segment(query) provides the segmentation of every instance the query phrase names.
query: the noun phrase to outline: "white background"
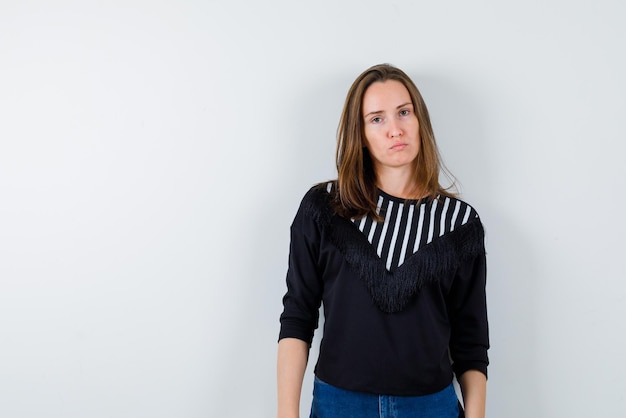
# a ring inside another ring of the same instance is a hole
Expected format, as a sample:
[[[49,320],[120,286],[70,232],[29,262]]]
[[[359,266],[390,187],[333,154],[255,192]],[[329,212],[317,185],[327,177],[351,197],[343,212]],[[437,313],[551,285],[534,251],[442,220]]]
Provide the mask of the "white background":
[[[625,408],[624,325],[626,294],[624,259],[626,171],[623,162],[626,105],[624,1],[359,1],[150,1],[54,2],[1,0],[0,5],[0,417],[44,417],[271,417],[275,415],[275,355],[288,250],[288,229],[303,193],[314,183],[334,177],[335,132],[344,97],[355,76],[374,63],[389,62],[405,70],[418,84],[430,109],[437,138],[446,163],[462,184],[463,197],[477,208],[487,229],[491,337],[488,417],[604,417],[621,415]],[[312,376],[308,370],[301,414],[307,416]]]

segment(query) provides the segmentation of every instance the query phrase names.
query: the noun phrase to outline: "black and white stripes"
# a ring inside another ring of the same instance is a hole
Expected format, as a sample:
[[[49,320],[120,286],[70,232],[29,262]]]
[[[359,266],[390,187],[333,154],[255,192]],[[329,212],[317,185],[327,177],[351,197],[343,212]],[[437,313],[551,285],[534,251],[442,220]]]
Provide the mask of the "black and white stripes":
[[[400,199],[379,191],[378,213],[385,217],[383,222],[375,222],[369,217],[351,220],[364,235],[375,249],[378,256],[385,262],[386,270],[391,271],[403,264],[406,259],[437,238],[453,231],[470,220],[478,216],[473,208],[460,200],[449,197],[443,197],[418,204],[414,201]]]

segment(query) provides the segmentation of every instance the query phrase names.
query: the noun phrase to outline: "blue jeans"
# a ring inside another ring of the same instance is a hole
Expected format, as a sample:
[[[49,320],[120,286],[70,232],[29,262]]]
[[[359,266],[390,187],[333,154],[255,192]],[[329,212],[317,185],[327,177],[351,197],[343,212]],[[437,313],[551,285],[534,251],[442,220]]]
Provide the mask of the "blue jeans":
[[[457,418],[465,416],[457,398],[452,384],[441,391],[430,395],[420,396],[397,396],[379,395],[349,391],[335,387],[315,378],[312,407],[310,418]]]

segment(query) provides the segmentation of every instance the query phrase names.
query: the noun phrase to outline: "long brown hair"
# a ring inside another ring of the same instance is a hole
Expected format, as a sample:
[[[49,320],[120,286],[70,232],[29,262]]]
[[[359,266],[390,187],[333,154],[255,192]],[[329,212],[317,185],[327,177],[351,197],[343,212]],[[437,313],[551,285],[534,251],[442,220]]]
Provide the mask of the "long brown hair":
[[[439,184],[439,174],[441,170],[449,174],[443,165],[436,143],[427,108],[419,91],[411,79],[401,70],[388,64],[380,64],[367,69],[353,83],[347,95],[337,132],[336,164],[338,173],[337,185],[334,202],[337,213],[341,216],[349,218],[358,218],[369,215],[380,221],[376,210],[377,202],[377,194],[376,175],[373,162],[366,147],[362,110],[363,96],[372,83],[394,80],[403,84],[409,92],[419,124],[420,150],[415,161],[414,174],[416,182],[416,198],[421,199],[455,195]]]

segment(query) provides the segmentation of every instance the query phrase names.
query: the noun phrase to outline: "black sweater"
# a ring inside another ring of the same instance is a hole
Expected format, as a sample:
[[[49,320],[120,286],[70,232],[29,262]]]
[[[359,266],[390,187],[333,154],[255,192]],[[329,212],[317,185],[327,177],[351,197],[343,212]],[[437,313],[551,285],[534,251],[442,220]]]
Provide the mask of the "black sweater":
[[[330,197],[330,185],[313,187],[304,197],[292,225],[289,265],[279,339],[290,337],[300,339],[310,344],[318,323],[320,303],[324,305],[324,332],[315,373],[321,380],[343,389],[398,396],[431,394],[449,385],[454,372],[458,376],[471,368],[487,374],[488,331],[485,292],[486,271],[483,228],[477,213],[466,203],[454,198],[442,198],[419,204],[380,193],[379,207],[386,222],[344,219],[333,212]]]

